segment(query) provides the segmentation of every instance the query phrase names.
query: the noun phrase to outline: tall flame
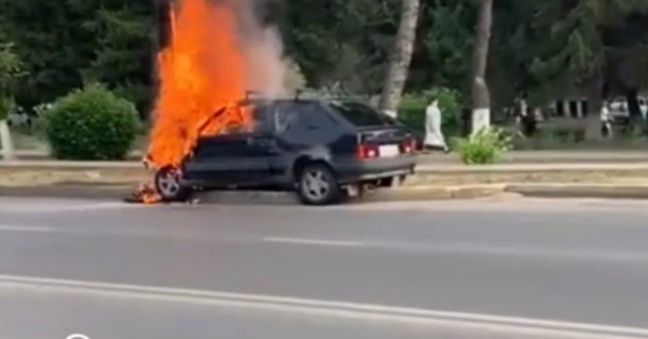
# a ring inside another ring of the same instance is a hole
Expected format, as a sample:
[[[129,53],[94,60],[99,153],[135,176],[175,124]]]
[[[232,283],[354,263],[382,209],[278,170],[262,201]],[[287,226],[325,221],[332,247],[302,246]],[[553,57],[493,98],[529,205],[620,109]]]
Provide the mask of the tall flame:
[[[156,119],[151,138],[148,163],[156,168],[171,166],[178,167],[185,156],[190,154],[201,134],[214,134],[222,132],[229,124],[247,124],[247,113],[235,104],[245,96],[247,76],[244,57],[240,42],[237,37],[237,19],[235,9],[229,1],[216,2],[209,0],[176,0],[177,8],[171,10],[170,26],[171,30],[170,44],[158,55],[159,77],[161,81],[156,109]],[[213,117],[220,110],[221,116]]]

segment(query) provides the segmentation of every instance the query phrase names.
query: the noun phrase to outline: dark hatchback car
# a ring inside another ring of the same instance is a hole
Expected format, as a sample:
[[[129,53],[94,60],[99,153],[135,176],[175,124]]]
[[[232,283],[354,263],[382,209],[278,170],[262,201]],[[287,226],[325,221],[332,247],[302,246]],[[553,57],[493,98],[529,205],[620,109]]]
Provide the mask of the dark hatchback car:
[[[295,190],[303,203],[311,205],[323,205],[337,202],[348,189],[368,186],[389,187],[395,179],[403,180],[415,170],[416,139],[400,125],[387,116],[362,103],[330,100],[274,100],[254,102],[254,125],[251,131],[234,131],[221,135],[207,137],[200,139],[193,156],[185,162],[180,172],[168,169],[159,170],[155,181],[157,189],[166,201],[184,200],[195,189],[203,190],[229,188],[263,188]]]

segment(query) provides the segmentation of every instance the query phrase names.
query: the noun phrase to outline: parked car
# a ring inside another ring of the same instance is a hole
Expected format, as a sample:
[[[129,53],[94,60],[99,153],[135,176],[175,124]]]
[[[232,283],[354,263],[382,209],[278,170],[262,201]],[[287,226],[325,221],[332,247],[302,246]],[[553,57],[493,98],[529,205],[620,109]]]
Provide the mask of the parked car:
[[[613,123],[620,125],[625,125],[629,124],[630,120],[630,112],[628,103],[626,98],[617,98],[610,103],[610,117]],[[648,100],[640,97],[638,99],[638,103],[642,119],[647,121],[648,117]]]
[[[184,200],[195,189],[249,188],[254,187],[295,190],[302,203],[313,205],[323,205],[337,202],[347,190],[367,185],[382,187],[390,186],[394,179],[403,179],[414,173],[416,141],[413,136],[394,120],[366,105],[358,102],[327,100],[263,100],[254,103],[254,125],[251,131],[236,131],[200,139],[192,157],[185,162],[180,170],[166,167],[157,173],[155,183],[158,191],[166,201]]]

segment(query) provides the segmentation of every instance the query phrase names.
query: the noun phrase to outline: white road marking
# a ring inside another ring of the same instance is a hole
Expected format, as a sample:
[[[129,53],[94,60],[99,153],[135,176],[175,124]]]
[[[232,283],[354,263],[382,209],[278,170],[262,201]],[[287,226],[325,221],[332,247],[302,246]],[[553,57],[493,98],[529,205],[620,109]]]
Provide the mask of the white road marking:
[[[368,242],[366,247],[380,250],[425,253],[455,254],[523,257],[563,260],[606,261],[635,263],[642,262],[648,262],[648,252],[626,251],[615,249],[573,249],[542,247],[526,245],[503,245],[483,243],[459,243],[445,242],[440,244],[428,243],[409,243],[387,242]]]
[[[53,228],[49,227],[33,226],[18,226],[4,225],[0,225],[0,232],[25,232],[42,233],[46,233],[55,232],[58,231]]]
[[[96,282],[4,275],[0,275],[0,288],[38,289],[42,291],[77,293],[95,296],[130,298],[234,307],[267,311],[273,311],[345,318],[431,325],[448,326],[464,330],[470,329],[496,331],[510,334],[514,333],[520,336],[526,334],[562,336],[566,338],[599,339],[608,338],[648,338],[648,328],[642,328],[604,325],[481,314],[442,311],[422,309],[308,299],[255,294],[245,294],[203,290],[197,290]]]
[[[365,245],[365,244],[361,242],[351,241],[338,241],[332,240],[312,239],[280,237],[267,237],[262,239],[263,242],[272,243],[278,243],[298,245],[326,246],[337,247],[361,247]]]

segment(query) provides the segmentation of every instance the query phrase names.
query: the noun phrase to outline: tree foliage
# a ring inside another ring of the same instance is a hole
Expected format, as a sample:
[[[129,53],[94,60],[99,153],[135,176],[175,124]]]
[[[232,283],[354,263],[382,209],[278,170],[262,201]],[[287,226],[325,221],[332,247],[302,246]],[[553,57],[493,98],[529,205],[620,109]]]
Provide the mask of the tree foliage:
[[[135,99],[141,107],[147,106],[148,100],[148,89],[151,84],[152,36],[152,6],[149,0],[68,0],[60,1],[38,0],[0,0],[0,29],[15,45],[17,53],[24,62],[29,75],[20,85],[16,96],[20,104],[30,107],[43,102],[50,102],[73,89],[81,87],[84,83],[99,80],[116,89],[125,88],[131,93],[138,93],[130,89],[146,88]]]
[[[13,51],[12,44],[6,43],[0,43],[0,120],[6,119],[13,105],[13,99],[15,88],[15,83],[18,77],[21,75],[22,63],[17,55]]]
[[[545,104],[564,93],[600,86],[601,96],[635,94],[648,85],[648,0],[545,0],[541,1],[495,0],[493,12],[494,21],[487,74],[494,110],[509,105],[516,97],[526,97],[532,105]],[[21,78],[15,92],[17,101],[26,108],[49,102],[87,83],[101,81],[121,96],[136,102],[140,111],[147,112],[154,92],[155,77],[152,71],[160,17],[152,0],[0,0],[0,41],[13,41],[15,54],[23,63],[28,76]],[[329,0],[318,3],[309,0],[268,1],[274,3],[267,20],[277,20],[281,27],[287,56],[297,64],[310,88],[334,88],[343,93],[375,95],[380,93],[401,17],[402,0]],[[405,91],[414,93],[435,87],[447,87],[460,91],[463,98],[469,98],[471,61],[478,6],[476,0],[421,0],[420,18],[413,58]]]

